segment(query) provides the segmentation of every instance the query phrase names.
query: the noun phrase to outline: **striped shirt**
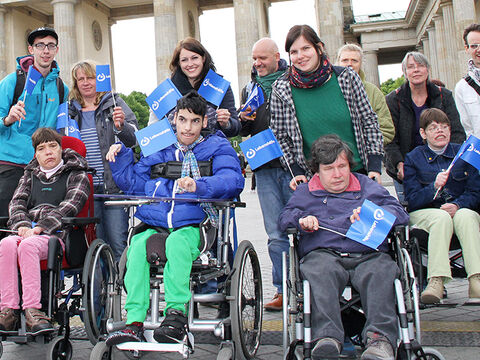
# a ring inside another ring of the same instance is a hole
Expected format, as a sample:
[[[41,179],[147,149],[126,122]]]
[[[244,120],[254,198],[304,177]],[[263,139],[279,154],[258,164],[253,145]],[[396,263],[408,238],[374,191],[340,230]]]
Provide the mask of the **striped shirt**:
[[[98,136],[95,123],[95,111],[86,111],[82,113],[83,117],[80,131],[82,140],[85,144],[87,152],[86,158],[88,163],[88,166],[96,170],[96,174],[93,178],[94,187],[101,186],[103,189],[104,177],[104,168],[102,160],[102,156],[100,148]]]

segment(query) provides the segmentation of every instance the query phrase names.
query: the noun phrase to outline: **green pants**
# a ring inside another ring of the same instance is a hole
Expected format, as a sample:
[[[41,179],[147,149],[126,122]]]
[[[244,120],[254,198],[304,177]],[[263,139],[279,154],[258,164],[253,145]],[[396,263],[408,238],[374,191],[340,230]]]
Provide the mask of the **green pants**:
[[[428,243],[428,255],[427,278],[436,277],[442,277],[444,281],[448,281],[452,278],[449,259],[449,250],[451,238],[454,232],[457,235],[462,249],[465,267],[468,277],[480,273],[480,235],[479,231],[480,215],[474,211],[466,208],[462,208],[457,211],[453,218],[444,210],[433,208],[429,208],[414,211],[410,213],[410,225],[429,232]]]
[[[198,247],[200,242],[199,228],[190,226],[171,232],[166,241],[166,254],[167,260],[164,270],[164,281],[166,309],[170,308],[186,312],[186,305],[191,298],[190,287],[190,276],[192,263],[199,255]],[[146,240],[157,231],[149,229],[134,236],[127,251],[127,269],[124,281],[127,292],[125,308],[127,312],[127,325],[136,322],[144,322],[150,302],[150,265],[147,261],[146,252]]]

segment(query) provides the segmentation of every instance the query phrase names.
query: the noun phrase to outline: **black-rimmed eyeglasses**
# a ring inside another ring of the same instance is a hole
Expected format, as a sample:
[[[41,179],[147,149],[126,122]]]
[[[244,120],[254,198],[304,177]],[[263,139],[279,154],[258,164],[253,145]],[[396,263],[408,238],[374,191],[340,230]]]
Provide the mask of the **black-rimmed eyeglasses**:
[[[42,51],[47,47],[49,51],[53,51],[56,50],[57,46],[57,44],[51,43],[46,44],[44,43],[39,43],[32,45],[39,50]]]

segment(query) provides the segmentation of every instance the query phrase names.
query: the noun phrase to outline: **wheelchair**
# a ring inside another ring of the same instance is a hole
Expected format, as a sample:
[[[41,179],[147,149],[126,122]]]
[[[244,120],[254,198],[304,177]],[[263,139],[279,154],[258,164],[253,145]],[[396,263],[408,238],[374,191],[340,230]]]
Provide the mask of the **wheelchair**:
[[[106,331],[98,321],[100,314],[112,312],[107,303],[97,301],[97,295],[102,291],[97,283],[94,291],[89,291],[92,287],[87,276],[92,271],[92,267],[95,261],[102,262],[101,274],[97,274],[98,278],[102,277],[102,283],[109,283],[115,272],[113,252],[108,248],[100,248],[102,241],[95,238],[95,225],[99,220],[93,217],[93,184],[91,175],[89,175],[91,193],[84,207],[76,217],[62,218],[62,228],[69,230],[65,242],[64,252],[57,237],[53,236],[49,239],[47,260],[41,261],[42,297],[42,309],[52,321],[58,324],[53,331],[43,332],[33,334],[26,331],[25,315],[21,314],[20,328],[15,332],[0,333],[0,341],[10,341],[20,344],[26,344],[32,342],[48,344],[47,359],[58,360],[68,360],[72,358],[73,352],[72,344],[70,340],[71,336],[70,318],[79,315],[85,323],[86,331],[89,340],[95,345],[97,338]],[[71,148],[85,157],[86,152],[85,145],[79,139],[65,136],[62,139],[62,148]],[[5,230],[8,218],[3,216],[0,220],[0,228]],[[3,346],[0,342],[0,358],[3,351]],[[97,260],[91,254],[96,254]]]
[[[219,210],[219,228],[200,225],[201,240],[199,257],[193,262],[190,280],[191,299],[188,305],[188,333],[183,342],[173,343],[157,343],[153,338],[153,331],[160,326],[164,314],[159,305],[165,298],[163,291],[163,270],[165,256],[159,256],[157,252],[146,253],[150,265],[150,306],[144,325],[146,342],[127,342],[108,347],[102,336],[92,350],[90,359],[110,359],[115,357],[118,352],[125,352],[129,358],[138,358],[147,351],[180,353],[186,359],[194,350],[194,332],[211,332],[221,340],[217,359],[253,359],[260,344],[263,310],[261,269],[256,252],[252,244],[248,240],[241,241],[235,252],[232,267],[229,261],[228,256],[230,245],[230,218],[235,208],[245,207],[245,203],[233,201],[207,199]],[[113,282],[111,291],[106,292],[106,302],[114,305],[113,317],[105,317],[106,328],[108,333],[124,329],[126,325],[125,314],[122,310],[126,292],[123,281],[126,269],[126,260],[127,248],[119,259],[118,274]],[[106,201],[106,204],[114,206],[135,206],[161,201],[172,201],[172,198],[159,198],[135,197],[131,196],[121,200]],[[200,319],[195,310],[199,303],[220,303],[220,311],[217,319]],[[216,292],[204,294],[197,291],[197,287],[215,279],[223,284]],[[199,199],[175,199],[176,201],[206,201]],[[140,232],[147,228],[144,223],[136,230]],[[129,235],[129,239],[136,232],[132,230]],[[147,252],[149,248],[148,243],[153,236],[147,240]]]
[[[444,360],[443,356],[435,349],[421,346],[421,338],[418,287],[413,265],[408,251],[405,247],[408,227],[397,226],[389,232],[388,238],[390,254],[397,264],[400,270],[400,277],[395,279],[394,286],[397,306],[399,343],[397,347],[397,359],[405,359]],[[297,229],[293,228],[287,230],[290,236],[289,262],[284,251],[282,261],[283,285],[283,342],[284,356],[285,360],[300,359],[311,359],[311,352],[314,345],[312,337],[310,285],[308,281],[301,278],[297,250],[299,235]],[[353,345],[363,347],[361,334],[366,319],[361,306],[360,295],[352,288],[347,287],[339,299],[342,319],[345,335]],[[356,358],[356,349],[349,349],[349,354],[344,353],[338,358]]]

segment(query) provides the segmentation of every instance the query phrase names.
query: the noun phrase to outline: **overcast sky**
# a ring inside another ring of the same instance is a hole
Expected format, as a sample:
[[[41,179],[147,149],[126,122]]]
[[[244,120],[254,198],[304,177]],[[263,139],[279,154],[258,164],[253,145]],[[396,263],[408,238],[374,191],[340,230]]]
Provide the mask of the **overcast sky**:
[[[128,94],[134,90],[141,91],[149,95],[157,85],[156,80],[154,30],[153,17],[140,19],[120,21],[112,27],[113,46],[116,83],[116,91]],[[202,43],[212,55],[218,72],[231,82],[233,90],[238,103],[238,89],[233,8],[204,11],[199,20],[200,24],[200,35]],[[282,51],[282,55],[285,59],[287,54],[283,50],[286,35],[291,26],[298,24],[308,24],[316,29],[316,23],[313,0],[297,0],[273,3],[269,10],[269,16],[271,37],[276,41]],[[377,0],[352,0],[353,9],[355,15],[373,14],[392,11],[406,11],[410,0],[397,0],[393,1]],[[395,78],[401,75],[401,69],[399,64],[393,65],[380,66],[380,82],[384,81],[391,77]]]

